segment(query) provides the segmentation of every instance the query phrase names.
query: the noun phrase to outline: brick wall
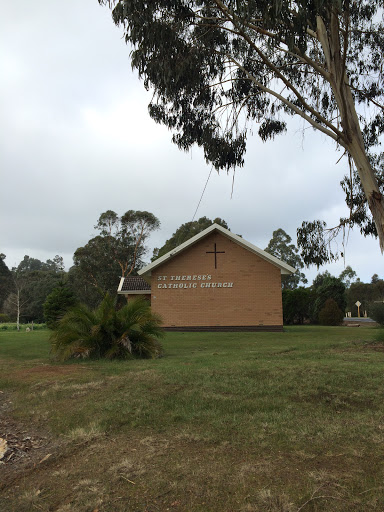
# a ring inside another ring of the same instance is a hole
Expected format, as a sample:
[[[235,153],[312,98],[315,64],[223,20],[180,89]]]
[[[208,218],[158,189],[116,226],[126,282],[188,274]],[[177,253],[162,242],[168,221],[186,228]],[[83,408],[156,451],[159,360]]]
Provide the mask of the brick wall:
[[[219,233],[214,232],[199,242],[154,270],[151,278],[152,310],[162,316],[165,327],[220,326],[283,326],[282,311],[281,278],[280,269],[240,246]],[[217,268],[216,270],[214,254],[207,254],[207,251],[213,251],[215,242],[217,251],[225,251],[225,254],[217,254]]]

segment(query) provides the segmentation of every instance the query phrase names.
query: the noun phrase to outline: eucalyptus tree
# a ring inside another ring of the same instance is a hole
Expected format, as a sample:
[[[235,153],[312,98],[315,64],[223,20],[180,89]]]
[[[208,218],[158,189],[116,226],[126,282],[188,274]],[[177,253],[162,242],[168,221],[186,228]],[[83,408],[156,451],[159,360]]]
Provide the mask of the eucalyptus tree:
[[[214,223],[218,224],[227,229],[230,229],[224,219],[218,218],[212,220],[204,216],[195,221],[188,222],[181,225],[165,243],[161,248],[154,248],[152,261],[160,257],[188,240],[203,231]]]
[[[102,4],[109,4],[113,12],[113,21],[124,26],[126,42],[131,46],[131,61],[147,88],[154,92],[148,111],[152,118],[173,130],[173,140],[182,150],[188,150],[194,143],[203,148],[206,160],[221,170],[243,165],[247,135],[256,122],[260,137],[264,141],[286,131],[287,115],[299,116],[310,126],[333,140],[336,147],[348,158],[350,172],[342,182],[350,212],[348,217],[341,219],[337,231],[348,225],[358,225],[363,234],[378,235],[382,252],[384,247],[384,213],[382,157],[375,152],[384,128],[384,87],[382,57],[384,45],[383,0],[161,0],[97,0]],[[304,223],[298,231],[298,240],[305,262],[319,265],[335,257],[331,250],[325,222],[319,220]]]
[[[147,250],[145,244],[150,234],[161,226],[159,221],[151,212],[130,210],[121,216],[109,209],[100,215],[94,229],[99,230],[99,235],[89,240],[84,246],[77,249],[74,254],[74,265],[69,272],[69,280],[71,288],[76,292],[77,298],[91,307],[96,307],[107,291],[112,295],[116,293],[120,277],[125,277],[137,271],[143,264],[142,260]]]
[[[146,211],[139,211],[129,210],[120,217],[113,211],[109,210],[101,214],[95,227],[100,233],[111,252],[112,259],[117,263],[120,268],[122,278],[132,273],[136,266],[138,261],[146,252],[145,243],[149,235],[160,227],[160,222],[154,214]]]
[[[345,285],[346,289],[348,289],[354,281],[358,279],[357,274],[349,265],[344,268],[342,272],[340,273],[339,278]]]
[[[296,289],[300,283],[307,284],[307,280],[304,273],[300,271],[304,266],[302,259],[298,253],[299,252],[297,248],[292,242],[291,238],[281,227],[273,232],[272,237],[265,251],[270,254],[287,263],[297,270],[293,275],[282,276],[282,288],[286,290],[289,289]]]

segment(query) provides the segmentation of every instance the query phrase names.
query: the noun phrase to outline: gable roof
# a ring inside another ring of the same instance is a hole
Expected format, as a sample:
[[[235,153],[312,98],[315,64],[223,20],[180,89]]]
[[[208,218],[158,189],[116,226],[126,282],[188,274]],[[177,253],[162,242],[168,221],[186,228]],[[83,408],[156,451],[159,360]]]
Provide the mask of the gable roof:
[[[291,274],[296,272],[296,269],[284,262],[264,251],[237,235],[217,224],[213,224],[203,231],[188,240],[174,249],[173,249],[150,264],[138,271],[138,275],[151,275],[152,270],[163,264],[165,262],[192,246],[213,232],[217,231],[242,247],[257,255],[280,269],[282,274]]]

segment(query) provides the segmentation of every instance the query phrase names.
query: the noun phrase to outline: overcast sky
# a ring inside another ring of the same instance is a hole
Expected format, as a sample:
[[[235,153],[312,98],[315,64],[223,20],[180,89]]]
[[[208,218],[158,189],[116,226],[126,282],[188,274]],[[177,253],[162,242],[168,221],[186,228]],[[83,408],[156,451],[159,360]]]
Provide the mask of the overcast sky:
[[[210,170],[198,148],[189,153],[181,153],[171,142],[171,132],[150,119],[146,108],[151,97],[131,69],[128,50],[122,37],[122,31],[113,25],[109,8],[99,6],[97,0],[42,0],[38,1],[3,2],[0,23],[0,159],[1,177],[0,200],[0,251],[6,254],[8,267],[16,266],[25,254],[44,261],[58,254],[64,257],[67,269],[71,266],[73,252],[96,234],[93,228],[100,214],[109,209],[121,214],[130,209],[151,211],[161,220],[161,229],[150,238],[148,261],[153,247],[161,246],[181,224],[192,220]],[[265,144],[255,136],[249,139],[245,166],[236,172],[232,199],[231,195],[233,175],[213,172],[196,216],[224,218],[233,231],[264,250],[275,229],[282,228],[296,241],[296,230],[303,220],[323,219],[331,226],[348,213],[339,183],[347,169],[347,160],[337,163],[340,155],[326,138],[297,122],[289,126],[288,134]],[[362,281],[369,282],[374,272],[384,277],[382,257],[377,240],[363,237],[357,232],[350,234],[344,261],[320,268],[338,276],[346,264],[352,266]],[[318,270],[312,267],[304,271],[311,283]]]

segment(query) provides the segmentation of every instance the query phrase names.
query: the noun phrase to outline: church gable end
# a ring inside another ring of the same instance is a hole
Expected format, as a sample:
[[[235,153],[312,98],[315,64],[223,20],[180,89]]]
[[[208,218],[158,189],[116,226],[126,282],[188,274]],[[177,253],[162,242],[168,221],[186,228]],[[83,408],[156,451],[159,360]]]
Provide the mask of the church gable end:
[[[143,269],[139,273],[151,282],[151,300],[152,310],[162,316],[166,329],[175,330],[282,330],[282,313],[281,272],[287,273],[294,270],[223,228],[217,229],[211,226],[201,234]]]

